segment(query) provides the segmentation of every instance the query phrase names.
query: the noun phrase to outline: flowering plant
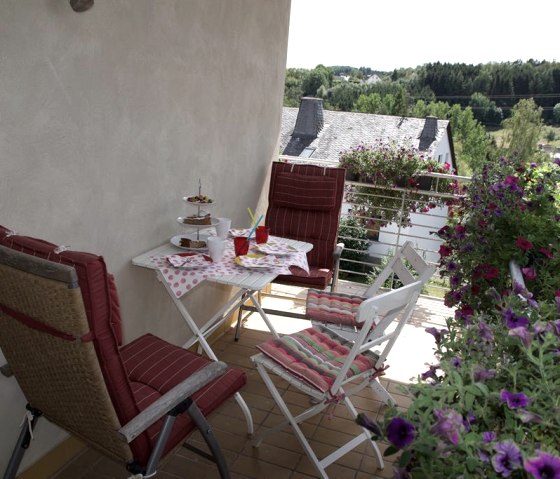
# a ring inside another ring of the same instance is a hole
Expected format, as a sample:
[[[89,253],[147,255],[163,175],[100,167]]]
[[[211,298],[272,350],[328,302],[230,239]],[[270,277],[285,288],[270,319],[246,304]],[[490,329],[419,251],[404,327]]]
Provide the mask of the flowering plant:
[[[484,477],[491,478],[510,477],[560,478],[560,378],[557,373],[560,362],[560,317],[555,303],[533,304],[530,294],[518,286],[505,299],[494,289],[489,294],[495,301],[496,311],[489,313],[475,313],[467,325],[452,318],[448,320],[446,329],[428,328],[428,332],[435,337],[438,365],[433,365],[421,376],[422,382],[407,387],[414,400],[405,415],[392,408],[386,413],[384,422],[371,429],[377,437],[386,437],[391,445],[385,454],[393,454],[401,449],[398,477]]]
[[[349,187],[346,196],[346,201],[354,206],[354,215],[362,218],[364,225],[385,226],[389,223],[399,223],[405,226],[410,226],[410,212],[425,212],[431,209],[449,203],[448,199],[418,191],[422,183],[422,173],[431,172],[453,174],[452,168],[448,163],[442,164],[426,157],[414,147],[379,141],[373,145],[367,146],[361,144],[340,154],[340,166],[347,169],[354,178],[369,186],[353,185]],[[438,192],[455,193],[458,187],[457,181],[444,178],[437,180]]]
[[[459,306],[460,314],[467,316],[473,310],[486,310],[490,299],[480,293],[488,288],[510,284],[508,277],[508,264],[511,259],[520,264],[529,288],[535,295],[550,298],[560,287],[560,222],[560,166],[553,163],[525,165],[522,161],[502,158],[498,163],[487,163],[480,175],[474,177],[468,188],[468,194],[463,197],[455,211],[450,213],[451,221],[437,233],[444,241],[439,250],[441,258],[441,273],[449,278],[450,290],[445,299],[447,306]]]
[[[398,463],[397,477],[530,478],[560,478],[560,293],[558,269],[560,204],[558,188],[560,171],[559,164],[525,165],[520,161],[503,159],[497,164],[489,165],[477,176],[446,227],[438,233],[446,240],[440,249],[442,273],[449,276],[452,289],[446,301],[459,307],[454,317],[447,319],[446,329],[428,328],[427,332],[434,336],[437,362],[421,375],[418,383],[406,388],[414,400],[405,414],[391,407],[381,424],[374,424],[362,415],[357,419],[377,437],[386,437],[391,445],[385,454],[401,453]],[[512,258],[519,263],[529,289],[511,279],[508,273],[508,263]]]

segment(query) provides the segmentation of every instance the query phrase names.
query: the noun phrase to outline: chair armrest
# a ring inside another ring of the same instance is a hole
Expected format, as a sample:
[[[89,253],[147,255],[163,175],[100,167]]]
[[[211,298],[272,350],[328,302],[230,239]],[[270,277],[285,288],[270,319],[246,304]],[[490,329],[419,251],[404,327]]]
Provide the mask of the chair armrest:
[[[341,255],[345,246],[344,243],[337,243],[333,251],[333,257],[335,260],[335,262],[340,260]]]
[[[331,292],[337,291],[336,289],[338,278],[341,255],[345,246],[344,243],[338,243],[335,247],[333,253],[334,266],[333,267],[333,277],[331,287]]]
[[[206,366],[183,381],[166,393],[140,413],[120,429],[119,432],[125,441],[129,443],[154,423],[187,398],[191,396],[210,382],[225,372],[227,366],[224,362],[217,361]]]

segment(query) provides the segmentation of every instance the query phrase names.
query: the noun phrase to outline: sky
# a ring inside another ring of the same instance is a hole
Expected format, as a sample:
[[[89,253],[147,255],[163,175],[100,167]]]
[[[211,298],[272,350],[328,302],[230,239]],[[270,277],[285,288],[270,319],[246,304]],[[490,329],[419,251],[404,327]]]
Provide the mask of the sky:
[[[534,0],[527,2],[496,0],[471,0],[467,1],[439,0],[291,0],[291,12],[287,64],[288,68],[315,68],[319,63],[326,66],[345,65],[356,67],[363,66],[382,71],[411,67],[437,62],[477,64],[481,63],[536,60],[560,61],[560,31],[557,26],[560,15],[560,0]]]

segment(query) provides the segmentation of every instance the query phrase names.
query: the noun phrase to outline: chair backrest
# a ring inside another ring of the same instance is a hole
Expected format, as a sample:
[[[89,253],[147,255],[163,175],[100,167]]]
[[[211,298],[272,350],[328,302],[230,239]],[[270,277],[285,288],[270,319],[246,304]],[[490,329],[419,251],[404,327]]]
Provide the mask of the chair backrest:
[[[0,246],[0,346],[28,402],[43,413],[49,420],[96,447],[117,460],[128,461],[134,457],[129,445],[122,441],[118,431],[121,425],[108,391],[95,349],[94,334],[89,325],[76,271],[73,267],[57,263]]]
[[[270,227],[270,234],[312,243],[314,248],[308,253],[308,262],[310,266],[329,269],[333,269],[333,252],[337,242],[340,213],[344,191],[345,169],[341,168],[320,167],[315,165],[293,164],[282,162],[273,162],[272,167],[266,219],[266,225]]]
[[[96,355],[96,360],[101,371],[104,383],[120,425],[126,424],[140,412],[135,400],[130,382],[119,352],[122,337],[119,305],[117,292],[112,276],[108,274],[104,259],[100,256],[88,253],[75,251],[59,251],[56,245],[40,239],[14,234],[8,229],[0,225],[0,246],[21,252],[31,256],[74,268],[79,286],[76,290],[82,299],[89,331],[93,333],[94,338],[93,345]],[[152,446],[147,431],[139,436],[129,444],[134,458],[141,460],[147,457]],[[109,448],[113,445],[106,440],[98,441],[93,435],[89,442],[107,455],[119,460],[130,454],[125,449],[117,453]],[[65,361],[63,351],[55,360],[51,355],[55,353],[46,345],[40,356],[51,361]],[[41,301],[45,304],[51,298],[43,296],[27,299],[28,295],[35,296],[29,288],[20,292],[26,301]],[[86,440],[78,418],[73,426],[66,427],[74,434]],[[12,285],[8,282],[0,281],[0,289],[8,295]],[[59,399],[69,408],[73,405],[71,398],[65,399],[61,391]],[[95,417],[94,409],[81,411],[83,414]],[[11,316],[0,313],[0,324]],[[10,366],[13,361],[5,354]],[[0,346],[4,350],[4,340]],[[70,385],[74,378],[69,377]],[[7,348],[11,347],[8,340]]]
[[[331,393],[336,394],[342,384],[348,381],[348,371],[358,354],[368,353],[375,346],[384,344],[383,348],[377,356],[376,368],[382,367],[388,355],[399,335],[411,316],[419,296],[423,282],[416,281],[400,288],[378,295],[363,301],[358,310],[357,322],[363,324],[344,363],[337,377],[331,388]],[[396,328],[390,332],[386,332],[389,325],[396,320],[397,324]],[[373,325],[375,325],[373,336],[370,332]]]
[[[371,297],[378,293],[388,278],[395,274],[403,285],[408,285],[420,280],[423,285],[432,277],[436,270],[435,266],[428,264],[415,250],[411,241],[406,241],[402,247],[398,249],[396,253],[370,287],[365,292],[365,297]]]

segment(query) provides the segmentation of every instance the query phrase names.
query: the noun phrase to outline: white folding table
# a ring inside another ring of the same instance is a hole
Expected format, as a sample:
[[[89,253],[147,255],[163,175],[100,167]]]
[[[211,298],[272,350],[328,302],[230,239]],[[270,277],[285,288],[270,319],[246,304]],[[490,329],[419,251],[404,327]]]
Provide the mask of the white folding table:
[[[189,348],[198,342],[202,350],[213,360],[219,360],[205,338],[222,325],[231,312],[239,308],[249,297],[274,336],[279,337],[268,317],[257,299],[256,294],[276,278],[279,273],[261,271],[252,269],[240,270],[232,274],[209,276],[199,282],[209,281],[238,288],[237,292],[205,323],[201,327],[196,324],[185,305],[164,276],[155,258],[164,258],[169,255],[186,252],[179,248],[168,242],[136,257],[131,261],[134,265],[155,270],[159,281],[163,284],[185,322],[193,333],[193,337],[184,344],[183,348]],[[239,393],[234,396],[243,411],[247,421],[249,434],[253,433],[253,426],[250,411]],[[281,239],[301,252],[306,253],[312,249],[313,245],[309,243],[286,239]]]

